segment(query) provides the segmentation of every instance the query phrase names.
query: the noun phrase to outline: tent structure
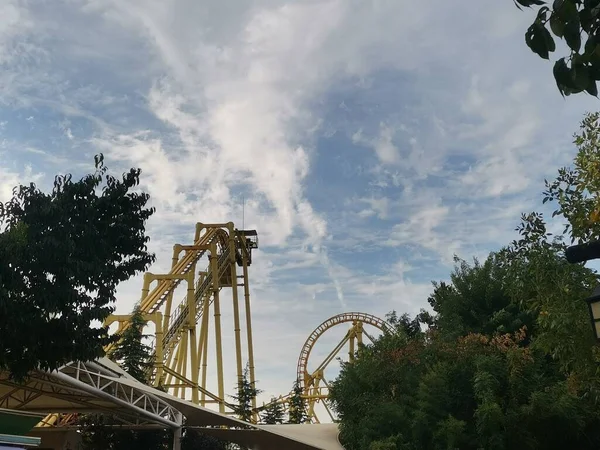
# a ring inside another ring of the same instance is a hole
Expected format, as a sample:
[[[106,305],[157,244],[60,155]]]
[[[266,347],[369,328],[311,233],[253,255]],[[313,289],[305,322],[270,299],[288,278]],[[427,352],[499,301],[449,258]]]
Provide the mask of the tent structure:
[[[18,384],[11,380],[7,373],[0,372],[0,408],[37,413],[104,413],[114,415],[127,427],[154,427],[169,428],[175,430],[174,450],[179,450],[182,426],[202,428],[202,432],[258,450],[265,450],[285,448],[291,450],[344,450],[337,439],[337,427],[333,425],[291,425],[253,426],[231,417],[178,398],[139,382],[130,376],[106,357],[95,361],[70,363],[53,372],[39,371],[32,372],[26,384]],[[42,435],[46,432],[51,433],[52,428],[38,428],[35,435]]]

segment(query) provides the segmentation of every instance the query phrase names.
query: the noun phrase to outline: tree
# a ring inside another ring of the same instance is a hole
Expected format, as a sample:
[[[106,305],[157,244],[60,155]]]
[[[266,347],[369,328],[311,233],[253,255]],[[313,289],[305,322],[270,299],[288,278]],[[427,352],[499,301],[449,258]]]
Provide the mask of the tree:
[[[546,189],[543,202],[555,202],[557,209],[553,212],[553,217],[558,216],[566,221],[563,233],[571,243],[575,242],[580,243],[600,238],[600,112],[586,114],[580,125],[580,131],[574,135],[574,143],[578,150],[573,162],[573,167],[564,167],[559,169],[557,178],[551,182],[546,181]]]
[[[167,450],[171,448],[173,436],[169,430],[130,430],[118,428],[119,420],[114,416],[98,414],[90,414],[82,417],[79,422],[81,426],[82,450]],[[144,338],[143,329],[146,323],[137,304],[131,316],[130,325],[123,333],[109,357],[131,376],[142,382],[147,382],[146,371],[152,364],[151,358],[152,356],[151,347],[143,342]],[[192,443],[198,441],[190,438],[185,442]]]
[[[230,448],[229,444],[211,436],[205,435],[194,429],[188,428],[184,430],[184,432],[181,443],[182,450],[227,450]]]
[[[262,419],[263,424],[282,424],[284,420],[284,410],[283,405],[279,402],[277,398],[272,397],[270,402],[265,408],[263,412]]]
[[[542,0],[513,0],[518,8],[538,6],[535,20],[527,30],[525,36],[526,43],[533,52],[545,59],[549,59],[549,55],[556,50],[556,44],[553,36],[564,41],[569,49],[569,55],[559,59],[554,63],[553,74],[559,90],[563,96],[580,93],[584,91],[594,96],[598,95],[597,82],[600,78],[600,0],[554,0],[551,5]]]
[[[235,400],[235,402],[233,410],[240,420],[251,422],[253,421],[253,411],[252,407],[253,401],[256,397],[262,391],[256,388],[255,383],[251,383],[249,380],[249,369],[247,365],[242,375],[242,378],[238,382],[236,389],[236,394],[231,397]]]
[[[372,345],[365,346],[354,362],[345,363],[329,394],[340,419],[341,437],[347,449],[419,449],[423,448],[498,449],[555,449],[566,448],[591,449],[600,447],[600,382],[597,375],[600,361],[600,346],[595,342],[583,299],[598,282],[598,275],[581,264],[569,264],[564,255],[565,243],[600,238],[598,222],[600,199],[600,149],[598,115],[587,115],[582,124],[581,134],[574,136],[578,151],[573,168],[560,169],[557,179],[547,184],[543,200],[558,203],[553,217],[567,221],[562,235],[552,236],[541,213],[524,214],[517,229],[519,236],[505,248],[491,255],[482,263],[469,264],[458,258],[449,282],[434,283],[434,292],[428,299],[436,314],[432,317],[419,316],[430,328],[424,331],[406,316],[388,315],[397,332],[384,334]]]
[[[32,369],[53,370],[70,361],[96,359],[104,354],[103,347],[115,340],[100,323],[113,311],[116,285],[145,270],[155,257],[147,251],[148,238],[145,234],[145,224],[155,210],[146,207],[149,195],[133,191],[139,183],[140,169],[132,169],[119,180],[108,174],[101,155],[95,158],[96,171],[74,182],[71,175],[56,176],[52,191],[46,195],[33,184],[16,186],[11,201],[0,203],[0,325],[4,335],[0,342],[0,369],[8,371],[15,379],[22,380]]]
[[[495,332],[503,333],[516,331],[525,326],[530,330],[533,320],[530,313],[521,309],[518,304],[514,302],[506,287],[508,282],[507,273],[504,261],[500,255],[492,254],[482,263],[475,259],[472,266],[460,258],[454,257],[455,267],[450,276],[450,283],[440,282],[433,282],[434,290],[428,299],[429,304],[437,315],[432,324],[443,334],[445,338],[452,339],[471,333],[481,333],[489,336]]]
[[[289,412],[288,423],[293,424],[298,424],[307,423],[309,419],[306,406],[306,402],[303,396],[303,391],[298,381],[297,380],[294,384],[292,391],[292,394],[289,400]]]
[[[110,356],[116,362],[130,375],[142,382],[146,382],[148,369],[152,368],[152,351],[151,347],[142,341],[146,336],[142,333],[147,322],[140,311],[138,306],[136,306],[130,320],[130,326],[123,332],[120,342]]]

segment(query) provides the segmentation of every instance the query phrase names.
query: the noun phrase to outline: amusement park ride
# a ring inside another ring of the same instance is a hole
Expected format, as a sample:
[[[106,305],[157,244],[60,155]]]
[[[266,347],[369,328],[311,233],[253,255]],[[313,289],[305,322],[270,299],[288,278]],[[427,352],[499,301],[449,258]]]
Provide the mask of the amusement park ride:
[[[174,245],[170,272],[163,274],[145,273],[139,307],[143,316],[153,328],[154,365],[148,374],[148,383],[178,397],[202,406],[210,406],[225,414],[233,412],[225,391],[224,374],[223,330],[226,326],[221,319],[223,303],[220,292],[225,288],[231,289],[235,364],[238,379],[242,378],[245,365],[250,383],[255,383],[255,374],[249,281],[249,267],[252,262],[252,250],[258,248],[258,236],[256,230],[239,230],[231,222],[219,224],[197,223],[193,245]],[[327,404],[329,384],[325,377],[325,370],[344,348],[348,347],[348,359],[353,359],[364,337],[374,340],[368,328],[385,331],[390,327],[385,321],[369,314],[352,312],[338,315],[326,320],[311,333],[301,349],[297,367],[297,379],[305,400],[310,421],[320,423],[316,406],[321,405],[331,420],[335,422],[335,416]],[[315,364],[309,359],[318,339],[329,330],[342,325],[349,326],[343,338],[319,364]],[[74,415],[56,413],[45,418],[37,427],[57,427],[73,424]],[[130,326],[131,315],[112,315],[107,320],[106,325],[117,324],[117,332],[122,332]],[[273,400],[287,407],[292,394],[288,394]],[[186,293],[177,304],[176,292],[183,283]],[[257,406],[254,398],[254,420],[267,405]],[[209,264],[204,270],[198,270],[199,261],[206,256]],[[214,368],[209,360],[209,343],[213,347],[210,352],[215,357]],[[238,291],[241,286],[243,294],[242,300]],[[108,347],[107,354],[114,348]]]

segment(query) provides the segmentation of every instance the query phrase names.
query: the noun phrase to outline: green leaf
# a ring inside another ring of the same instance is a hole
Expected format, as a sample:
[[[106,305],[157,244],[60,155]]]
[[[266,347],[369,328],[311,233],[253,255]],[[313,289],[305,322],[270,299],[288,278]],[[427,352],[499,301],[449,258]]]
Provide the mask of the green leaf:
[[[553,13],[551,16],[549,21],[552,32],[557,36],[561,38],[563,37],[565,24],[560,18],[557,14]]]
[[[563,96],[567,95],[566,90],[571,84],[572,86],[571,72],[569,68],[566,63],[565,58],[560,58],[562,59],[557,60],[553,68],[553,72],[556,83],[559,90]]]
[[[589,71],[587,67],[583,65],[577,65],[572,68],[573,77],[576,87],[583,90],[587,88],[590,84],[591,79]]]
[[[530,49],[544,59],[549,59],[549,51],[554,51],[555,47],[554,41],[547,29],[539,21],[535,21],[528,29],[525,36],[526,43]]]
[[[567,0],[562,0],[560,1],[555,1],[553,8],[555,14],[556,14],[562,19],[563,23],[574,22],[579,24],[579,13],[577,7],[574,2]]]
[[[590,10],[600,5],[600,0],[584,0],[584,8]]]
[[[574,52],[579,52],[581,45],[581,28],[578,21],[572,20],[567,22],[564,29],[564,37],[567,44]]]
[[[518,3],[517,7],[519,7],[519,5],[530,8],[532,5],[536,5],[540,6],[545,4],[545,2],[541,0],[514,0]]]
[[[546,44],[546,48],[547,48],[549,52],[554,52],[556,49],[556,45],[554,40],[549,31],[543,26],[541,26],[541,32]]]
[[[587,9],[582,9],[579,13],[580,21],[582,29],[588,33],[592,30],[592,26],[594,21],[591,10]]]

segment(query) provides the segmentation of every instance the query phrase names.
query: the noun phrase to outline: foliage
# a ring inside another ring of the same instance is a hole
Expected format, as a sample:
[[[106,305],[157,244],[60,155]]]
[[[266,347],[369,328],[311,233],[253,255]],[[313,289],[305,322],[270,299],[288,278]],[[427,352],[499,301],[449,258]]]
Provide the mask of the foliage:
[[[140,311],[137,305],[130,319],[130,326],[125,330],[121,336],[121,340],[110,356],[115,361],[131,376],[142,382],[146,382],[147,374],[148,369],[152,367],[152,351],[151,347],[142,341],[146,336],[142,333],[147,322]]]
[[[298,424],[307,423],[309,419],[307,411],[306,402],[303,396],[303,391],[298,381],[297,380],[294,384],[292,391],[292,394],[289,400],[289,412],[288,423],[293,424]]]
[[[96,414],[84,415],[80,420],[81,440],[81,450],[170,450],[172,447],[172,432],[164,430],[129,430],[118,427],[120,423],[116,418],[109,415]]]
[[[122,423],[114,416],[98,414],[89,414],[81,417],[79,421],[82,441],[81,450],[168,450],[172,449],[173,435],[172,430],[130,430],[119,427]],[[127,372],[132,376],[143,382],[145,381],[145,371],[149,365],[151,350],[143,341],[145,337],[142,332],[145,322],[142,315],[136,305],[131,318],[131,325],[123,334],[115,349],[110,356]],[[183,450],[195,450],[200,448],[207,450],[226,450],[227,444],[212,437],[204,435],[193,429],[185,429],[182,439],[181,444]]]
[[[478,333],[471,333],[453,340],[440,339],[437,331],[427,331],[418,339],[411,339],[400,334],[381,337],[373,346],[367,346],[353,363],[344,364],[340,376],[332,385],[331,396],[341,424],[341,436],[347,450],[370,448],[441,449],[449,448],[472,449],[525,449],[596,448],[600,443],[600,433],[593,430],[600,422],[591,402],[583,400],[569,389],[557,366],[540,351],[523,346],[527,331],[523,328],[517,332],[488,336]]]
[[[600,112],[586,114],[580,126],[580,131],[574,135],[574,143],[578,150],[572,168],[568,167],[561,168],[558,172],[558,177],[551,183],[546,181],[546,190],[544,194],[544,202],[557,202],[557,208],[553,215],[566,219],[566,224],[563,233],[569,233],[571,242],[580,243],[600,238]]]
[[[229,444],[211,436],[205,435],[194,429],[188,428],[184,432],[181,443],[182,450],[227,450],[231,448]]]
[[[79,422],[81,426],[82,450],[102,450],[106,449],[113,450],[166,450],[171,448],[173,437],[172,432],[167,430],[130,430],[117,427],[121,424],[117,417],[99,414],[82,415]],[[146,381],[145,371],[151,366],[151,348],[143,342],[144,338],[143,329],[146,323],[137,305],[131,316],[131,324],[121,336],[114,350],[109,356],[124,370],[130,375],[142,382]]]
[[[513,332],[524,326],[531,328],[532,318],[528,312],[522,310],[513,302],[509,293],[504,288],[507,272],[498,255],[493,254],[482,264],[475,259],[472,267],[465,261],[455,257],[455,267],[450,276],[450,283],[440,282],[433,282],[434,291],[428,299],[429,304],[437,315],[433,323],[445,337],[451,339],[470,333],[481,333],[485,334]]]
[[[232,397],[235,402],[233,410],[240,420],[251,422],[253,421],[253,411],[252,404],[257,395],[263,391],[257,389],[255,383],[249,381],[249,369],[246,365],[242,377],[238,382],[236,389],[236,394]]]
[[[549,59],[549,55],[556,50],[556,44],[553,36],[564,41],[568,47],[569,55],[558,59],[554,65],[553,72],[558,88],[562,95],[576,94],[584,91],[594,96],[598,96],[597,80],[600,80],[600,0],[554,0],[551,5],[541,0],[513,0],[518,7],[527,7],[538,6],[536,18],[525,34],[525,41],[530,49],[544,59]]]
[[[120,180],[108,174],[101,155],[95,158],[96,171],[74,182],[71,175],[56,176],[52,191],[48,194],[42,192],[33,184],[14,187],[12,200],[0,204],[0,324],[4,338],[0,343],[0,368],[9,371],[14,378],[22,380],[31,369],[53,370],[70,361],[94,359],[104,354],[103,347],[113,341],[106,327],[92,325],[103,321],[112,311],[117,284],[144,270],[155,258],[146,248],[145,223],[154,211],[145,207],[150,196],[135,191],[140,175],[140,169],[132,169]]]
[[[273,397],[270,402],[266,407],[263,412],[262,417],[262,423],[267,424],[282,424],[284,420],[284,416],[285,412],[282,404],[274,397]]]
[[[347,449],[523,449],[598,448],[600,443],[600,349],[593,336],[584,299],[598,282],[598,275],[581,264],[569,264],[564,255],[565,241],[578,242],[599,238],[598,214],[600,203],[600,148],[598,144],[599,115],[587,115],[575,140],[578,151],[573,168],[561,168],[555,181],[546,184],[544,202],[556,202],[555,220],[567,221],[563,235],[553,236],[542,214],[533,212],[522,216],[517,239],[481,263],[476,260],[471,265],[458,258],[449,282],[434,283],[434,291],[429,300],[435,316],[422,313],[414,319],[394,314],[387,316],[396,332],[384,334],[372,345],[363,347],[357,359],[344,365],[330,392],[341,423],[341,435]]]

